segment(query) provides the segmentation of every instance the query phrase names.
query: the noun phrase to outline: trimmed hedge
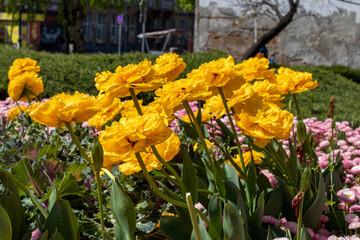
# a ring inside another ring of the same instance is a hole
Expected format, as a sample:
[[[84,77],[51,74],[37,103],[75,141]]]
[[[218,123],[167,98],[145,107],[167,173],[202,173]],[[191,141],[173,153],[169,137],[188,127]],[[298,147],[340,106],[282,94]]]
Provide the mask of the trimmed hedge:
[[[9,68],[15,59],[29,57],[37,61],[41,69],[38,75],[42,76],[44,84],[44,93],[41,94],[41,97],[50,97],[58,93],[65,92],[71,93],[77,91],[96,95],[98,92],[94,84],[94,78],[96,73],[108,70],[113,71],[120,65],[124,66],[131,63],[138,63],[142,61],[146,58],[154,62],[157,56],[148,54],[134,53],[128,53],[120,55],[114,54],[85,54],[79,55],[53,54],[45,52],[39,52],[21,49],[19,50],[12,47],[4,45],[0,47],[0,56],[6,56],[0,58],[0,99],[4,99],[8,96],[7,91],[8,79],[7,75]],[[205,62],[228,56],[226,54],[218,51],[213,51],[205,53],[183,54],[182,56],[187,65],[187,67],[180,77],[185,77],[188,72]]]
[[[322,68],[332,72],[340,75],[355,82],[360,84],[360,69],[353,69],[340,65],[336,65],[338,66],[319,66]]]
[[[0,59],[0,99],[7,98],[7,85],[8,83],[7,72],[13,61],[17,58],[29,57],[36,60],[41,67],[40,75],[43,79],[45,92],[39,97],[50,97],[61,92],[67,92],[71,93],[77,91],[96,95],[98,92],[94,85],[94,78],[96,73],[107,70],[114,71],[117,66],[140,62],[146,58],[154,62],[157,56],[139,53],[118,55],[116,54],[94,54],[74,55],[54,54],[43,52],[38,52],[27,50],[18,50],[8,46],[0,46],[0,56],[5,56]],[[357,96],[360,91],[360,85],[355,82],[354,78],[348,79],[335,73],[339,67],[332,68],[328,67],[294,66],[286,66],[295,70],[309,72],[313,74],[313,79],[318,81],[319,87],[314,90],[298,94],[298,99],[302,112],[303,117],[316,117],[322,120],[326,118],[329,107],[329,101],[332,96],[336,98],[335,105],[336,105],[335,114],[337,121],[347,121],[351,122],[353,126],[360,126],[360,101],[357,100]],[[182,56],[187,65],[185,70],[180,77],[185,77],[187,73],[201,64],[222,57],[226,57],[227,54],[217,51],[203,53],[183,54]],[[141,97],[145,102],[151,100],[152,94],[144,94]],[[349,72],[356,72],[360,71],[349,69]],[[274,65],[271,67],[278,67]]]

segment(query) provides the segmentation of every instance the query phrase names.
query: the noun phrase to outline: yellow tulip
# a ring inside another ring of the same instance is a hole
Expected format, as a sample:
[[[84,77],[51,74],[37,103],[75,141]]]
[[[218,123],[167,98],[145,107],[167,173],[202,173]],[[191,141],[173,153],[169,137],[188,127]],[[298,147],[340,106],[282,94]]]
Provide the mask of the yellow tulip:
[[[76,92],[72,95],[64,93],[55,95],[52,99],[42,103],[33,110],[30,114],[34,121],[47,126],[53,127],[57,127],[65,124],[65,122],[72,124],[76,122],[82,122],[86,121],[93,116],[98,112],[98,107],[96,98],[82,93]]]

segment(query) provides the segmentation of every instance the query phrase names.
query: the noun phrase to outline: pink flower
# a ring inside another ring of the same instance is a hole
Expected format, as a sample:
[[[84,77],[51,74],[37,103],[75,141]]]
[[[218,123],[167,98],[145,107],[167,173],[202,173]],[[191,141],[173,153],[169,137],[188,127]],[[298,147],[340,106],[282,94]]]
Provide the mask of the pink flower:
[[[350,213],[346,215],[345,216],[345,221],[349,223],[358,222],[360,221],[359,217],[355,214],[351,213]]]
[[[351,171],[352,174],[356,175],[360,173],[360,165],[355,165],[357,166],[352,167],[350,171]]]
[[[276,226],[280,226],[280,221],[276,219],[272,216],[263,216],[263,220],[262,218],[263,223],[268,223]]]
[[[31,236],[31,240],[37,240],[41,235],[41,233],[38,227],[37,229],[33,231]]]
[[[204,206],[200,203],[196,203],[195,206],[195,208],[199,210],[203,210],[204,208]]]
[[[330,236],[330,232],[324,228],[322,228],[318,230],[317,233],[323,235],[327,237]]]
[[[327,240],[328,239],[327,236],[320,234],[316,234],[313,236],[313,240]]]
[[[346,141],[344,140],[339,140],[338,139],[337,144],[339,147],[347,145]]]
[[[314,233],[312,229],[310,228],[306,228],[306,229],[312,238],[314,235]]]
[[[360,222],[353,222],[349,224],[348,228],[351,229],[356,229],[360,228]]]
[[[319,222],[324,223],[328,222],[329,220],[329,218],[325,215],[321,215],[319,221]]]
[[[283,224],[285,228],[290,230],[291,233],[296,234],[297,232],[297,223],[295,222],[290,221],[283,223]]]
[[[350,212],[360,212],[360,205],[354,204],[356,205],[352,205],[350,208]]]
[[[353,190],[349,189],[344,189],[339,191],[338,191],[337,195],[339,196],[340,200],[344,202],[345,203],[352,203],[354,202],[356,198],[355,193]]]

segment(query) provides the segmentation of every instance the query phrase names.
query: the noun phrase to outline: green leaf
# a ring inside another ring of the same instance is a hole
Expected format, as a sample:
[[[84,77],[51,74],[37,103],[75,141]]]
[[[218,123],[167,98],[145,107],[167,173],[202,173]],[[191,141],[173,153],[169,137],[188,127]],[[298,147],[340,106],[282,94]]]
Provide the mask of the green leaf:
[[[264,209],[264,215],[268,215],[272,216],[276,218],[278,217],[282,209],[284,196],[280,188],[277,188],[267,194],[270,194],[269,200],[267,202]]]
[[[257,205],[257,206],[254,213],[251,216],[251,222],[256,225],[261,226],[263,217],[264,215],[264,192],[262,192],[258,198]]]
[[[270,183],[268,178],[263,174],[259,174],[257,177],[257,184],[260,192],[265,191],[267,191],[267,189],[271,189],[272,187],[271,183]]]
[[[12,231],[11,222],[8,214],[6,210],[0,205],[0,233],[1,239],[6,240],[11,240],[12,238]]]
[[[48,230],[47,230],[41,235],[41,239],[39,240],[48,240]]]
[[[345,232],[347,227],[347,224],[345,220],[345,211],[334,211],[336,212],[331,211],[325,215],[329,218],[329,220],[326,224],[328,230],[341,230]]]
[[[178,217],[172,216],[162,216],[160,219],[160,229],[163,234],[170,239],[175,240],[181,240],[190,239],[191,236],[189,232],[185,230],[182,226],[182,223]]]
[[[190,192],[194,202],[197,202],[198,196],[197,188],[197,184],[196,173],[195,168],[186,149],[184,147],[183,149],[183,162],[182,179],[186,192]]]
[[[232,132],[228,127],[228,126],[224,124],[221,120],[222,119],[215,119],[215,121],[216,121],[225,137],[229,137],[230,139],[230,146],[235,146],[235,140],[234,136]]]
[[[218,197],[218,194],[214,194],[211,199],[208,208],[208,214],[210,218],[210,221],[219,235],[220,236],[222,236],[222,205],[221,201]]]
[[[230,203],[226,203],[224,209],[223,232],[224,230],[224,240],[241,240],[245,239],[245,232],[243,224],[244,222],[243,218],[241,217],[235,209]]]
[[[27,159],[21,159],[23,160],[19,161],[17,165],[11,169],[12,174],[22,183],[29,186],[39,195],[41,195],[43,191],[47,188],[45,182],[39,174],[39,172],[35,172],[29,163]]]
[[[252,199],[255,197],[256,191],[256,183],[257,177],[255,163],[252,157],[251,160],[249,164],[248,165],[248,169],[247,174],[248,178],[246,182],[246,185],[248,189],[249,194],[248,199]]]
[[[59,233],[57,229],[56,229],[54,234],[51,236],[49,240],[65,240],[63,236]]]
[[[110,197],[111,210],[118,225],[119,225],[119,229],[121,238],[119,239],[124,239],[128,240],[133,238],[136,227],[136,217],[135,208],[133,203],[130,197],[126,194],[124,190],[116,179],[113,179],[112,189]]]
[[[65,173],[63,178],[59,185],[58,190],[59,193],[61,197],[69,195],[76,195],[80,194],[79,192],[79,188],[77,179],[70,173]]]
[[[284,195],[287,202],[291,204],[291,203],[293,199],[297,193],[298,191],[293,187],[289,185],[285,184],[285,183],[282,179],[278,178],[277,179],[279,183],[280,188],[282,191]]]
[[[226,164],[226,162],[223,166],[223,170],[225,174],[225,180],[231,182],[233,182],[238,189],[239,187],[239,177],[237,172],[234,167],[229,164]]]
[[[51,180],[49,176],[48,176],[45,171],[44,174],[46,175],[51,186],[52,191],[50,196],[49,198],[48,207],[47,205],[48,212],[51,212],[52,208],[59,198],[59,196],[58,191],[54,184]]]
[[[192,127],[189,123],[185,122],[180,119],[178,119],[179,128],[182,130],[183,130],[183,132],[185,136],[185,137],[195,140],[197,140],[198,136],[198,135],[195,128]]]
[[[87,166],[87,163],[78,164],[74,162],[68,167],[67,166],[66,173],[70,173],[79,181],[80,181],[84,178],[82,172]]]
[[[13,236],[12,234],[13,239],[21,239],[22,234],[24,230],[25,224],[25,220],[24,211],[18,191],[15,185],[9,177],[3,174],[0,174],[0,183],[2,183],[4,187],[8,190],[6,195],[0,195],[0,203],[7,212],[12,213],[9,215],[10,219],[12,228]]]
[[[247,229],[248,229],[248,224],[249,214],[247,206],[243,198],[243,194],[242,191],[237,188],[233,182],[225,182],[226,190],[227,194],[226,196],[226,200],[237,206],[240,211],[242,218],[243,216],[244,224],[244,228]]]
[[[225,184],[223,178],[224,180],[223,172],[217,161],[214,161],[215,169],[214,175],[215,181],[215,183],[221,196],[224,198],[226,195],[226,191]]]
[[[289,142],[290,156],[290,161],[288,161],[288,169],[290,169],[290,173],[295,181],[296,183],[298,180],[298,176],[300,175],[299,166],[299,162],[297,156],[296,147],[290,139],[289,138]]]
[[[200,232],[201,240],[210,240],[212,239],[206,230],[206,229],[202,220],[200,217],[197,217],[197,220]],[[191,236],[191,240],[196,240],[195,232],[193,231]]]
[[[58,231],[64,239],[72,239],[76,240],[80,239],[80,232],[78,220],[75,215],[68,201],[60,199],[58,199],[53,206],[51,211],[45,223],[45,227],[49,232],[50,235],[54,235]]]
[[[312,204],[305,212],[303,216],[303,221],[305,226],[310,228],[315,229],[317,225],[319,219],[322,214],[325,202],[325,195],[324,184],[322,174],[318,174],[319,178],[318,182],[319,182],[318,188],[315,196],[314,197],[316,196],[315,200]]]

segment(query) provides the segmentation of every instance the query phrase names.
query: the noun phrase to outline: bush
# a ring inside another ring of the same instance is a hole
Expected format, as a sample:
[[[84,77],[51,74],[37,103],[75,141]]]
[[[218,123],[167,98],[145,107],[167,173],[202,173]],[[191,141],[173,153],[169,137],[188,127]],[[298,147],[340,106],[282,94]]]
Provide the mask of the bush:
[[[322,68],[332,72],[340,75],[357,83],[360,83],[360,69],[353,69],[340,65],[336,66],[319,66]]]
[[[44,93],[40,96],[47,98],[62,92],[72,93],[76,90],[86,93],[96,95],[98,92],[94,85],[94,78],[96,73],[104,71],[114,71],[119,64],[123,66],[132,63],[138,63],[142,61],[146,58],[154,62],[157,56],[148,54],[134,53],[126,53],[121,55],[113,54],[93,54],[77,55],[53,54],[45,52],[38,52],[27,50],[18,50],[10,46],[0,46],[0,55],[8,57],[0,59],[0,99],[4,99],[8,96],[7,91],[8,80],[7,73],[10,67],[15,59],[28,57],[36,60],[41,68],[39,75],[42,76],[44,84]],[[187,67],[181,77],[185,77],[190,70],[197,67],[202,63],[223,57],[227,55],[218,51],[211,51],[213,52],[190,54],[181,55],[187,64]]]

